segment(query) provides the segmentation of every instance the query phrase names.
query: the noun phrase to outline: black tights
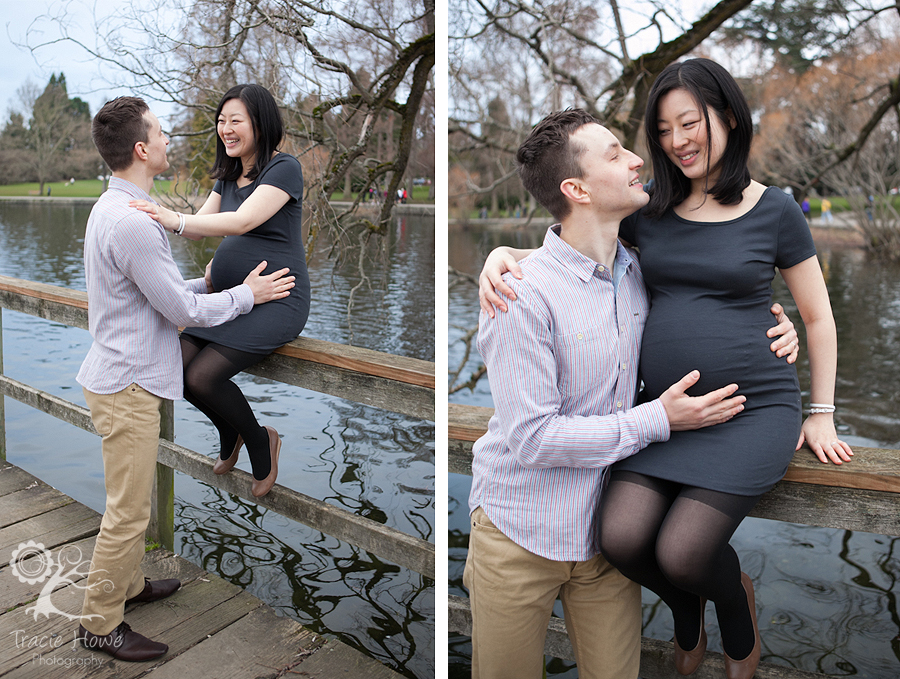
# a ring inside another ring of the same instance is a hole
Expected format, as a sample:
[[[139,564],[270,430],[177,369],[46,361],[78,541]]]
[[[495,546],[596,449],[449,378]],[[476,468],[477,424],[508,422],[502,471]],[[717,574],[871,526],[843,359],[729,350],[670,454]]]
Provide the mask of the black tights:
[[[226,347],[191,336],[182,335],[180,340],[183,358],[184,388],[184,398],[207,416],[218,430],[221,446],[220,457],[225,460],[232,454],[239,434],[245,443],[250,457],[254,479],[261,480],[267,477],[271,470],[268,431],[258,423],[248,402],[238,387],[231,381],[231,377],[262,360],[267,355],[246,352]]]
[[[613,472],[601,503],[600,520],[601,551],[607,559],[627,577],[656,593],[673,612],[675,634],[682,649],[691,650],[696,647],[700,634],[701,597],[714,602],[724,650],[732,659],[740,660],[750,655],[755,639],[746,594],[740,580],[741,571],[738,556],[728,542],[739,524],[760,498],[729,494],[688,486],[627,471]]]

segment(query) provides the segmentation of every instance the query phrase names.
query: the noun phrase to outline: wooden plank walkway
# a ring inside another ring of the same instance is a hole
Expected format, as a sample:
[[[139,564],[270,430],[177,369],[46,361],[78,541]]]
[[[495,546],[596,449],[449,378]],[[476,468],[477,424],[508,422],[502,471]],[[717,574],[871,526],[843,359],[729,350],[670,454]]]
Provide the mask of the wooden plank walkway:
[[[102,516],[21,469],[0,460],[0,677],[8,679],[138,678],[152,672],[153,679],[254,678],[300,675],[309,679],[397,679],[397,673],[343,643],[317,635],[290,618],[279,617],[272,608],[222,578],[206,572],[182,558],[160,548],[147,554],[142,565],[146,575],[154,579],[176,577],[182,581],[182,589],[164,601],[128,606],[124,618],[137,631],[170,646],[166,657],[145,663],[127,663],[85,649],[73,641],[77,622],[65,616],[79,614],[83,597],[82,585]],[[16,556],[29,541],[42,545],[54,562],[48,572],[34,547],[32,559],[20,559]],[[51,572],[69,574],[51,596],[39,599]],[[56,610],[45,614],[28,612],[28,608],[42,600],[51,601]],[[87,561],[80,572],[72,568]]]

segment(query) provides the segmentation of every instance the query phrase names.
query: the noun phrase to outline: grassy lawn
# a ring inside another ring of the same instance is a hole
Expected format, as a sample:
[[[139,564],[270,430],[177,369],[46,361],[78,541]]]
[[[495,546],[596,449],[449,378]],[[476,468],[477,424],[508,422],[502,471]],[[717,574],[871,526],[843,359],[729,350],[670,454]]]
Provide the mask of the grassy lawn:
[[[77,180],[72,184],[65,182],[51,182],[44,185],[44,196],[50,188],[51,196],[62,197],[99,197],[102,191],[102,181],[96,180]],[[0,196],[37,196],[39,192],[39,183],[31,183],[0,185]]]
[[[429,187],[422,185],[420,186],[414,186],[412,191],[407,200],[408,203],[420,203],[433,204],[435,199],[429,197]],[[332,194],[331,199],[334,201],[344,201],[344,196],[343,191],[339,191]]]
[[[76,180],[72,185],[67,182],[51,182],[44,185],[44,196],[49,188],[51,197],[99,197],[102,192],[103,186],[101,180]],[[18,184],[0,185],[0,196],[39,196],[39,184],[35,182]],[[434,201],[428,197],[429,187],[425,186],[415,186],[408,202],[413,203],[433,203]],[[157,180],[155,189],[165,191],[171,183],[161,180]],[[343,194],[338,192],[333,196],[333,200],[342,200]]]
[[[839,196],[829,196],[832,203],[832,211],[834,214],[851,211],[851,207],[847,198]],[[821,199],[817,198],[809,198],[810,208],[810,213],[812,217],[821,217]],[[501,210],[499,214],[490,214],[489,218],[508,218],[513,216],[508,210]],[[476,220],[480,218],[480,210],[476,208],[469,213],[469,219]],[[890,200],[896,209],[900,210],[900,196],[893,196]],[[536,215],[537,218],[546,218],[551,216],[544,210],[540,208]],[[523,212],[523,217],[526,216]]]
[[[835,214],[842,212],[846,212],[852,209],[847,198],[838,196],[832,196],[828,198],[832,203],[832,212]],[[811,216],[817,217],[821,215],[821,199],[809,198]],[[900,196],[892,196],[891,203],[896,209],[900,209]],[[879,198],[883,199],[885,197],[881,196]]]
[[[95,198],[100,196],[103,190],[103,183],[99,180],[76,180],[72,185],[67,182],[50,182],[45,184],[43,196],[46,196],[49,187],[51,197],[88,197]],[[37,197],[39,193],[39,183],[27,183],[4,185],[0,185],[0,196],[32,196]],[[168,188],[169,182],[157,180],[155,190]]]

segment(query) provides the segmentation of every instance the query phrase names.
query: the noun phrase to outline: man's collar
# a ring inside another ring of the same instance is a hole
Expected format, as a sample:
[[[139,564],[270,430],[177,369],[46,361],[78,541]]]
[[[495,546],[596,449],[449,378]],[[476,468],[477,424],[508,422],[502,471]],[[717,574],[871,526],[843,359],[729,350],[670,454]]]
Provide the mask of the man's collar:
[[[108,189],[121,191],[135,198],[155,202],[145,191],[130,181],[120,177],[112,176],[109,180]]]
[[[560,223],[550,227],[547,232],[543,244],[550,254],[585,282],[590,281],[598,267],[598,263],[572,247],[560,237],[561,227]],[[627,267],[633,262],[632,257],[624,247],[617,240],[616,266]]]

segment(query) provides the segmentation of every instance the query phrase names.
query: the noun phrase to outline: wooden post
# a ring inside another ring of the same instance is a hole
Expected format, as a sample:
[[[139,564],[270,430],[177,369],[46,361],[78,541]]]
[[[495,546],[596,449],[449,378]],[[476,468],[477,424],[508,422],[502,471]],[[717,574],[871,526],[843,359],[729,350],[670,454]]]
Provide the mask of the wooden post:
[[[5,421],[5,412],[4,407],[5,399],[5,395],[0,395],[0,461],[5,461],[7,457],[6,448]],[[0,308],[0,374],[3,374],[3,349],[2,326],[2,308]]]
[[[147,537],[167,550],[174,551],[174,470],[157,462],[156,472],[151,503],[151,516],[148,528]],[[174,441],[174,405],[172,400],[164,400],[160,407],[160,438],[169,441]]]

